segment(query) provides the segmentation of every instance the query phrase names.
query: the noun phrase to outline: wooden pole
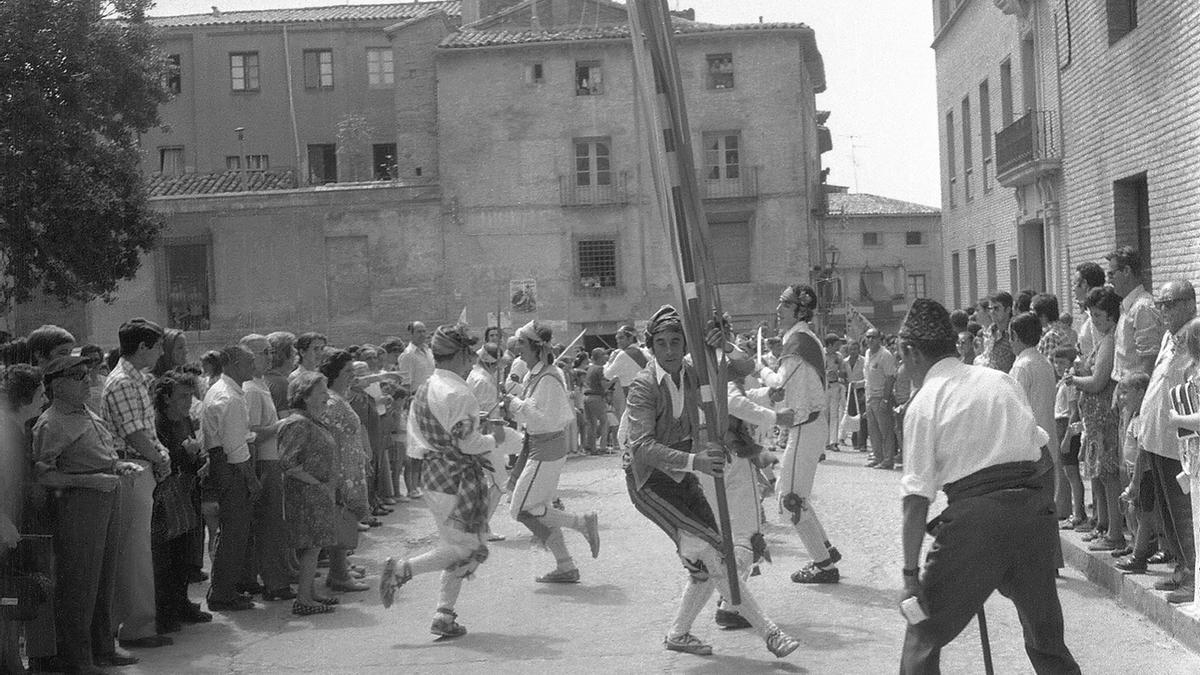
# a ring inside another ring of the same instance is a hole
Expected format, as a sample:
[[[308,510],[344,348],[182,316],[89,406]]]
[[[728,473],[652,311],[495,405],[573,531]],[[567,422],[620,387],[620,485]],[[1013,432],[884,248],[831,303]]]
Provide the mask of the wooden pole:
[[[678,278],[685,332],[699,386],[707,441],[723,444],[727,410],[726,385],[723,375],[705,345],[706,326],[710,318],[720,319],[722,315],[714,268],[708,249],[708,230],[699,189],[690,132],[684,103],[682,81],[673,42],[673,28],[665,0],[629,0],[628,5],[640,107],[646,116],[651,145],[648,149],[660,215],[674,252],[673,261]],[[714,479],[720,531],[722,536],[721,549],[728,577],[729,600],[734,606],[741,602],[739,581],[735,561],[727,498],[723,478],[717,475]]]

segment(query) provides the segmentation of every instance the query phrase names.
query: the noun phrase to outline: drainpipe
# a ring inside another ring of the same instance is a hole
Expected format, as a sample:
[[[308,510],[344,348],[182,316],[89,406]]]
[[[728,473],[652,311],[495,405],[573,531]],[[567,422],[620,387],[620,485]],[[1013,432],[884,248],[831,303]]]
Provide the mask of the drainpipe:
[[[289,112],[294,144],[295,162],[297,173],[297,188],[307,182],[307,166],[301,151],[296,112],[294,99],[292,70],[290,56],[288,34],[288,27],[284,25],[282,31]]]

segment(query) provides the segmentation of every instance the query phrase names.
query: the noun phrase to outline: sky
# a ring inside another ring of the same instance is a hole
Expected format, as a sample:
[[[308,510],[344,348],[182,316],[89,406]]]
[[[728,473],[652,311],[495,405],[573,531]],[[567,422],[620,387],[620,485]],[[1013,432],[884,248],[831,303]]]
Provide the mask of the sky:
[[[834,149],[823,156],[823,165],[831,169],[829,183],[848,186],[852,190],[935,206],[940,204],[935,72],[932,48],[932,3],[900,0],[669,0],[673,9],[695,8],[697,20],[716,23],[772,22],[802,22],[813,28],[825,63],[827,91],[817,95],[817,108],[832,111],[828,124],[833,135]],[[360,0],[350,3],[333,0],[159,0],[150,14],[160,16],[210,12],[214,3],[224,11],[347,4],[373,4],[382,0]]]

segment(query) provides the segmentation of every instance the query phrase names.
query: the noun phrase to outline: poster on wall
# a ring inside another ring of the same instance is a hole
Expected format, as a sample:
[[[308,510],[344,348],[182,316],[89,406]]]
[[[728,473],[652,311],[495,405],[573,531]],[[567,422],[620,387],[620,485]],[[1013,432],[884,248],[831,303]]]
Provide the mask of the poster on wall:
[[[511,309],[515,312],[524,313],[533,313],[537,311],[537,284],[536,279],[524,279],[520,280],[510,280],[509,292]]]
[[[503,330],[507,331],[512,329],[512,316],[510,312],[500,312],[499,327]],[[487,317],[487,327],[497,326],[496,312],[488,312]]]

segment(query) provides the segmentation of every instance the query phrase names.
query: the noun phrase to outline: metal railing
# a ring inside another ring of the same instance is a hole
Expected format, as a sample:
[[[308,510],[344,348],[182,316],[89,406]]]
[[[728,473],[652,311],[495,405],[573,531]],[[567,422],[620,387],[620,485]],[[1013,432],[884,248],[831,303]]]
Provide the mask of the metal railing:
[[[1041,160],[1051,160],[1060,159],[1061,150],[1056,132],[1055,111],[1045,110],[1031,110],[1023,116],[995,134],[996,173],[999,175],[1020,167],[1024,164]]]
[[[588,185],[579,185],[576,174],[559,175],[561,205],[565,207],[626,204],[630,201],[627,189],[627,172],[611,172],[608,184],[597,184],[597,175],[592,173]]]
[[[706,173],[701,175],[700,182],[705,199],[721,199],[754,197],[758,196],[757,167],[751,166],[738,166],[738,176],[734,178],[724,178],[714,179],[708,178]]]

